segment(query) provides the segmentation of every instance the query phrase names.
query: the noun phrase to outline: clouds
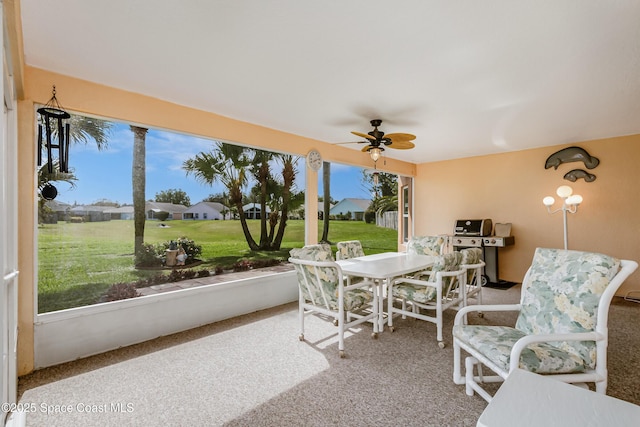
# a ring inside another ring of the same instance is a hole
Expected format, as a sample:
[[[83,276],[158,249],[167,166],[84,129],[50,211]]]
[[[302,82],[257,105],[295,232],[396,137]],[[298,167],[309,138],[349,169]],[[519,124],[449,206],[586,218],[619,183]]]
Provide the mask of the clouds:
[[[99,151],[95,142],[91,140],[86,144],[74,144],[70,151],[70,166],[78,179],[76,188],[71,189],[62,184],[57,186],[60,193],[57,200],[69,203],[90,204],[99,199],[106,199],[123,204],[132,204],[132,194],[133,134],[128,123],[115,123],[109,136],[107,148]],[[202,184],[182,168],[184,161],[202,152],[208,152],[215,149],[217,141],[164,130],[149,129],[145,138],[146,176],[146,199],[153,199],[157,193],[170,189],[179,189],[186,192],[192,203],[197,203],[212,194],[225,192],[226,188],[218,182],[212,186]],[[331,165],[332,177],[332,197],[338,201],[346,197],[366,198],[370,195],[363,189],[361,181],[361,168],[334,163]],[[295,165],[298,171],[294,187],[302,192],[305,188],[305,167],[304,158],[300,157]],[[275,173],[281,169],[281,163],[274,161],[272,167]],[[320,178],[318,191],[322,194]]]

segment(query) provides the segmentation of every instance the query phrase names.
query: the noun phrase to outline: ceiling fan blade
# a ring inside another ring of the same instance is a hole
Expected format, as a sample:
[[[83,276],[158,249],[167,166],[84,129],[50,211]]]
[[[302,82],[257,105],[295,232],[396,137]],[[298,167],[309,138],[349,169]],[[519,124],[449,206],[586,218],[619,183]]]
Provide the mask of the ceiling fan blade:
[[[409,141],[400,141],[394,140],[387,146],[394,149],[410,149],[415,147],[415,144]]]
[[[347,142],[341,142],[333,143],[333,145],[338,145],[351,144],[355,144],[368,143],[368,141],[349,141]]]
[[[393,133],[385,135],[385,138],[391,139],[395,144],[395,142],[404,141],[410,141],[416,139],[416,136],[411,134],[405,133]]]
[[[357,136],[359,136],[366,139],[375,141],[375,138],[370,135],[359,132],[352,131],[351,133]]]
[[[363,147],[361,151],[363,152],[367,152],[372,148],[374,148],[370,145],[366,145],[368,146]]]

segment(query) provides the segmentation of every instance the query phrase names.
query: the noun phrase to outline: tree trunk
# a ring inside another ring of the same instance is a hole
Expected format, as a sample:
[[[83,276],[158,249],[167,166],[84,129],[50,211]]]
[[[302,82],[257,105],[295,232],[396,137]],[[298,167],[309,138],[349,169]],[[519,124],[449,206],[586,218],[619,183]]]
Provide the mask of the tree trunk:
[[[323,162],[323,232],[321,242],[330,243],[328,239],[329,227],[329,216],[331,196],[330,195],[330,162]]]
[[[281,245],[287,223],[288,215],[288,209],[291,199],[291,187],[295,179],[295,170],[291,160],[286,160],[283,165],[283,181],[284,183],[282,191],[282,204],[279,227],[272,245],[272,250],[280,250]]]
[[[252,236],[246,221],[246,217],[244,213],[242,201],[242,193],[240,188],[238,184],[234,183],[229,189],[230,194],[229,199],[230,202],[233,203],[238,211],[242,230],[250,249],[254,251],[259,250],[259,246],[255,241]]]
[[[258,177],[260,186],[260,210],[261,214],[260,221],[260,241],[259,246],[262,251],[269,248],[271,242],[269,238],[267,225],[269,218],[266,211],[267,191],[268,180],[270,175],[268,162],[263,159],[259,169]]]
[[[145,214],[145,194],[146,182],[145,178],[146,174],[145,167],[145,140],[148,129],[134,126],[129,126],[134,135],[132,178],[133,201],[134,211],[134,252],[137,257],[141,252],[144,240]]]

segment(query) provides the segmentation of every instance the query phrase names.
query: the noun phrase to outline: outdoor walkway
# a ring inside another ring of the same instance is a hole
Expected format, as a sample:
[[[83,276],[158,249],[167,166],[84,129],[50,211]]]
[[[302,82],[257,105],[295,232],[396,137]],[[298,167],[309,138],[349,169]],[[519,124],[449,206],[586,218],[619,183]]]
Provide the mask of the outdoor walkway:
[[[292,271],[294,268],[292,264],[286,263],[274,266],[244,271],[227,273],[205,277],[196,278],[182,281],[150,286],[137,289],[141,296],[153,295],[156,294],[201,286],[249,278],[260,276],[264,276],[283,272]]]

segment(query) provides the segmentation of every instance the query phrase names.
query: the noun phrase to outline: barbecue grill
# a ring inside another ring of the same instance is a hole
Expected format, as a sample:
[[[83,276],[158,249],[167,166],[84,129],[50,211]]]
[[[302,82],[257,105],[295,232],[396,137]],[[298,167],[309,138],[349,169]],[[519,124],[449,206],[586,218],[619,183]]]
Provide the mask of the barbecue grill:
[[[483,279],[483,286],[486,281],[493,283],[500,283],[498,276],[498,248],[513,245],[515,241],[514,237],[510,235],[510,224],[496,224],[496,231],[501,231],[492,235],[493,224],[491,219],[464,219],[455,221],[454,229],[454,233],[451,237],[451,243],[454,250],[458,250],[473,247],[477,247],[482,248],[485,265],[485,273]]]

